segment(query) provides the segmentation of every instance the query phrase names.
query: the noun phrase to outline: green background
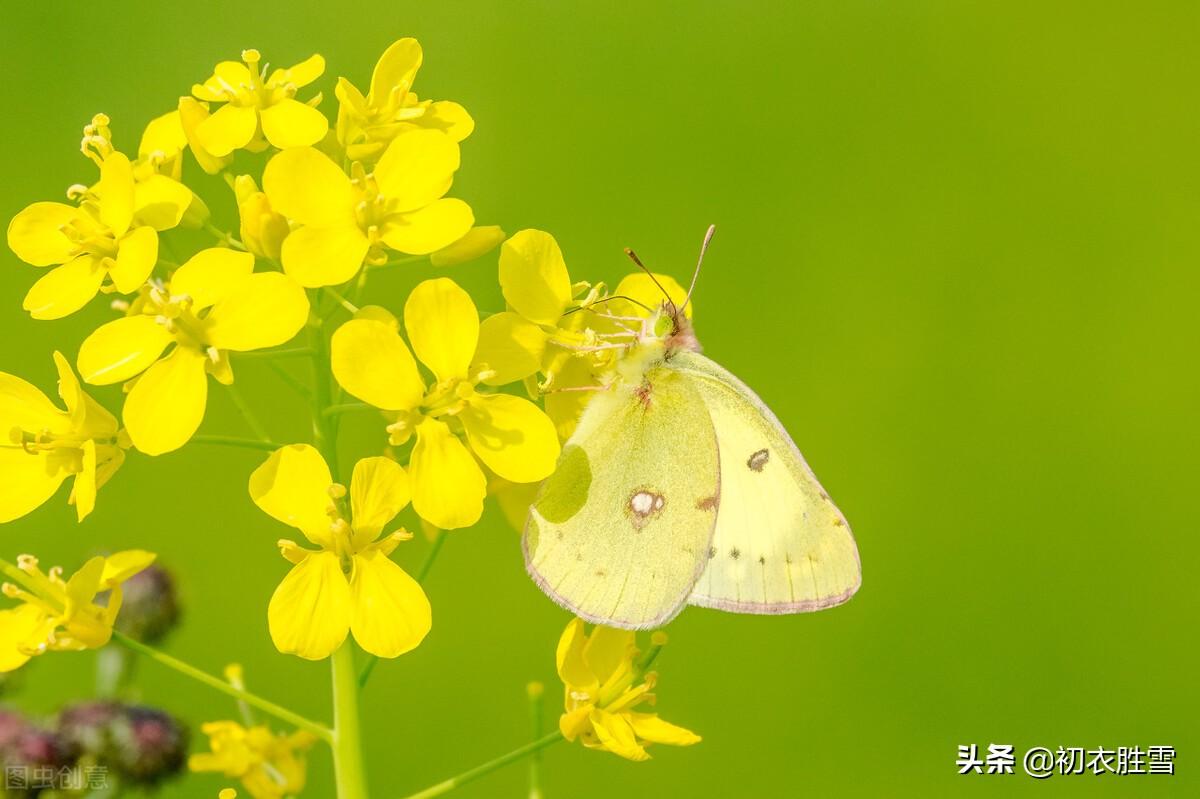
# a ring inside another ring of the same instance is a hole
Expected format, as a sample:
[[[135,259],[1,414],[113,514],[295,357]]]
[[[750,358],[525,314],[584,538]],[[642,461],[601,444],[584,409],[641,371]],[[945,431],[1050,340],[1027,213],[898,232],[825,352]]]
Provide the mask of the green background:
[[[814,615],[758,619],[690,609],[672,624],[658,691],[662,715],[704,735],[692,750],[658,749],[644,765],[560,744],[546,753],[547,796],[843,796],[1186,795],[1197,784],[1197,453],[1198,127],[1197,12],[1193,3],[561,3],[147,4],[5,3],[0,24],[1,217],[94,174],[76,150],[81,126],[98,110],[112,115],[119,145],[132,151],[142,126],[221,60],[253,45],[276,65],[323,53],[328,112],[337,74],[364,86],[376,58],[394,38],[417,35],[427,51],[418,93],[463,102],[477,121],[455,189],[483,222],[553,231],[576,279],[614,281],[629,270],[619,248],[632,244],[652,267],[686,279],[706,224],[719,228],[697,295],[696,326],[708,353],[753,386],[778,414],[854,527],[864,565],[864,588],[848,606]],[[166,648],[213,672],[232,659],[245,663],[251,686],[314,717],[328,718],[328,667],[276,654],[267,638],[265,604],[286,567],[273,542],[288,532],[251,505],[244,485],[260,454],[195,445],[157,460],[135,455],[101,494],[95,515],[77,527],[64,495],[0,532],[5,557],[26,551],[72,566],[97,548],[151,547],[179,574],[188,616]],[[476,528],[453,534],[427,583],[436,625],[420,650],[380,667],[366,695],[366,750],[374,797],[398,797],[522,744],[530,735],[524,683],[543,679],[555,705],[554,644],[567,617],[524,577],[517,537],[492,510]],[[957,744],[1178,747],[1177,776],[956,776]],[[63,322],[31,322],[19,304],[38,271],[1,254],[0,368],[53,389],[52,349],[74,355],[83,336],[110,315],[101,301]],[[17,705],[44,713],[90,692],[94,654],[43,657],[24,673]],[[237,380],[280,440],[305,440],[303,405],[263,364],[244,364]],[[194,722],[235,714],[231,704],[171,672],[145,664],[143,695]],[[494,255],[452,270],[486,311],[500,310]],[[525,772],[517,765],[459,792],[463,796],[523,796]],[[374,298],[395,309],[428,266],[373,282]],[[204,431],[245,434],[228,398],[214,388]],[[380,444],[374,418],[357,418],[343,443],[349,456]],[[169,797],[212,797],[225,781],[205,775],[168,788]],[[223,183],[198,183],[225,226],[234,219]],[[309,796],[331,795],[329,757],[315,754]],[[395,555],[410,570],[424,557],[422,540]],[[119,389],[96,392],[114,410]]]

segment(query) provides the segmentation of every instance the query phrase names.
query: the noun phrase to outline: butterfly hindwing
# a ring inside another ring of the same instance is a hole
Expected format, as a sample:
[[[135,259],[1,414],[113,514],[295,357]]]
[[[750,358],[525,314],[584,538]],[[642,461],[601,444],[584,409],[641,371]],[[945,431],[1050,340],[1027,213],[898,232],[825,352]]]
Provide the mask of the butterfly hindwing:
[[[850,599],[862,581],[857,547],[845,519],[822,488],[791,439],[774,415],[746,385],[719,365],[697,353],[683,352],[675,354],[668,363],[690,379],[707,407],[720,446],[721,484],[717,525],[712,541],[709,561],[689,600],[690,604],[742,613],[773,614],[805,612],[833,606]]]
[[[555,473],[544,484],[529,513],[523,540],[527,569],[535,581],[552,599],[589,622],[631,629],[653,628],[664,624],[683,608],[705,564],[715,523],[720,474],[717,443],[709,411],[691,379],[658,363],[592,399],[564,448]]]

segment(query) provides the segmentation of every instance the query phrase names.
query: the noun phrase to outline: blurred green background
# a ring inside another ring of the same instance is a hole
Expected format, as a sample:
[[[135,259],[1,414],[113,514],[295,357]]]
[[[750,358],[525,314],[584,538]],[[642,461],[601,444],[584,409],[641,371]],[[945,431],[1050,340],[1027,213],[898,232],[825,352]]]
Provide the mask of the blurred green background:
[[[323,53],[327,112],[337,74],[364,87],[376,58],[394,38],[418,36],[427,52],[417,92],[462,102],[477,120],[453,194],[470,201],[481,223],[544,228],[558,236],[575,279],[614,281],[629,270],[619,248],[633,244],[648,264],[686,279],[706,224],[719,226],[697,297],[696,327],[708,353],[752,385],[779,415],[856,531],[865,585],[848,606],[814,615],[758,619],[690,609],[674,622],[661,664],[660,712],[705,736],[692,750],[658,749],[644,765],[560,744],[546,753],[547,797],[1017,796],[1181,796],[1197,790],[1197,531],[1197,332],[1200,94],[1196,4],[844,2],[571,2],[112,4],[6,3],[0,12],[1,218],[93,175],[77,149],[81,128],[97,110],[112,116],[119,146],[133,151],[142,127],[221,61],[252,45],[278,66]],[[265,603],[287,568],[273,542],[287,531],[251,505],[244,486],[261,454],[195,445],[157,460],[135,455],[101,494],[95,515],[78,527],[63,495],[0,532],[4,557],[27,551],[72,567],[97,548],[149,547],[179,573],[188,615],[166,649],[213,672],[234,659],[245,664],[251,686],[314,717],[328,718],[328,667],[276,654],[267,637]],[[436,625],[419,651],[380,666],[364,700],[373,796],[398,797],[522,744],[530,735],[524,684],[543,679],[555,715],[554,645],[567,617],[525,578],[517,536],[493,509],[475,529],[453,533],[427,583]],[[957,776],[957,744],[1178,747],[1177,776]],[[83,336],[110,315],[101,302],[62,322],[31,322],[19,301],[39,272],[3,253],[0,367],[53,390],[52,349],[73,356]],[[91,692],[94,654],[39,658],[6,701],[45,714]],[[306,440],[303,404],[262,364],[245,363],[237,379],[279,440]],[[155,664],[144,664],[142,694],[193,722],[235,715],[233,705]],[[494,254],[452,271],[488,312],[501,309]],[[523,765],[459,791],[462,797],[524,796]],[[373,297],[396,310],[426,267],[373,281]],[[204,432],[246,433],[226,396],[214,388]],[[374,418],[348,423],[344,453],[364,454],[380,443]],[[167,788],[170,797],[212,797],[226,781],[204,775]],[[199,181],[222,226],[237,224],[223,183]],[[332,794],[329,758],[315,754],[309,797]],[[396,559],[414,569],[428,544],[402,546]],[[119,389],[95,392],[115,410]]]

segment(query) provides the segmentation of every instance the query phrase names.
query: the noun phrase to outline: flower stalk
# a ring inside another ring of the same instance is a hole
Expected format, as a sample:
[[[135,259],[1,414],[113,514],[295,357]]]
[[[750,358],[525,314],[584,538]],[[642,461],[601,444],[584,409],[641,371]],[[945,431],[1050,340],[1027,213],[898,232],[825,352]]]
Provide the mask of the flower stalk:
[[[455,789],[504,767],[536,753],[564,739],[562,733],[556,730],[515,750],[411,795],[404,799],[429,799],[449,793]]]

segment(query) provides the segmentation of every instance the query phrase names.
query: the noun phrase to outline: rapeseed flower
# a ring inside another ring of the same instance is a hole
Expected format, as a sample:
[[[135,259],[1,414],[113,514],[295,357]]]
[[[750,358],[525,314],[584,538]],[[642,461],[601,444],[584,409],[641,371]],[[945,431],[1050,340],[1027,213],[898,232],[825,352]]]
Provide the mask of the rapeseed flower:
[[[122,415],[135,448],[152,456],[175,450],[189,440],[203,419],[207,398],[207,373],[226,386],[234,381],[228,352],[262,349],[284,343],[296,335],[308,319],[309,304],[302,288],[287,276],[277,272],[253,273],[254,256],[224,248],[207,248],[177,269],[168,283],[151,286],[132,304],[128,315],[99,327],[81,345],[77,364],[85,383],[105,385],[137,378],[129,388]]]
[[[33,385],[13,375],[0,372],[0,430],[7,436],[0,445],[0,471],[4,476],[0,489],[0,522],[7,522],[25,515],[48,500],[68,477],[75,477],[69,501],[75,508],[80,522],[94,509],[97,490],[108,481],[124,461],[124,450],[128,442],[116,419],[82,390],[79,381],[60,352],[54,352],[54,359],[58,372],[58,392],[66,407],[63,411]]]
[[[564,684],[565,708],[558,727],[568,741],[580,740],[585,747],[608,751],[630,760],[639,761],[650,759],[645,746],[655,743],[683,746],[696,744],[702,739],[690,731],[660,719],[657,714],[635,711],[639,705],[655,703],[654,688],[658,677],[638,663],[635,632],[597,625],[589,636],[582,620],[576,618],[569,623],[559,641],[556,656],[558,673]],[[655,646],[660,647],[665,643],[665,635],[656,632]]]
[[[362,458],[355,466],[346,503],[346,489],[334,482],[327,464],[315,447],[298,443],[278,449],[251,476],[249,488],[252,499],[266,514],[301,531],[318,550],[306,550],[288,539],[278,542],[284,558],[295,564],[273,595],[268,608],[269,631],[278,650],[312,660],[326,658],[341,646],[349,632],[363,649],[380,657],[394,658],[418,646],[431,627],[431,607],[420,585],[389,558],[392,551],[411,535],[402,530],[380,537],[385,526],[410,502],[409,477],[400,465],[385,457]]]
[[[369,404],[397,415],[388,429],[392,446],[401,446],[416,436],[409,463],[414,508],[421,517],[442,530],[472,526],[481,517],[487,480],[476,458],[499,477],[515,483],[537,482],[552,474],[560,449],[552,422],[533,402],[513,395],[480,393],[476,388],[490,378],[495,367],[481,355],[500,352],[503,344],[486,341],[496,330],[481,329],[478,313],[469,295],[450,279],[442,278],[422,282],[411,293],[404,308],[404,326],[416,357],[434,374],[432,383],[425,382],[393,319],[359,317],[344,324],[332,335],[331,356],[333,375],[348,393]]]
[[[23,665],[32,657],[48,651],[78,651],[102,647],[109,642],[122,599],[121,584],[151,564],[156,557],[151,553],[139,550],[127,550],[108,557],[93,557],[68,579],[63,580],[61,567],[53,567],[45,574],[39,569],[37,559],[29,555],[19,556],[17,567],[24,575],[19,586],[9,583],[3,584],[3,595],[22,601],[20,606],[0,612],[0,672],[11,671]],[[107,594],[106,601],[97,604],[97,595]]]
[[[253,799],[281,799],[301,793],[306,783],[306,753],[318,739],[307,731],[297,731],[289,734],[275,733],[263,724],[247,727],[233,721],[215,721],[202,724],[201,731],[208,737],[210,751],[191,755],[188,765],[192,772],[216,772],[233,779],[238,779]],[[236,791],[225,789],[220,792],[220,799],[236,798]]]

